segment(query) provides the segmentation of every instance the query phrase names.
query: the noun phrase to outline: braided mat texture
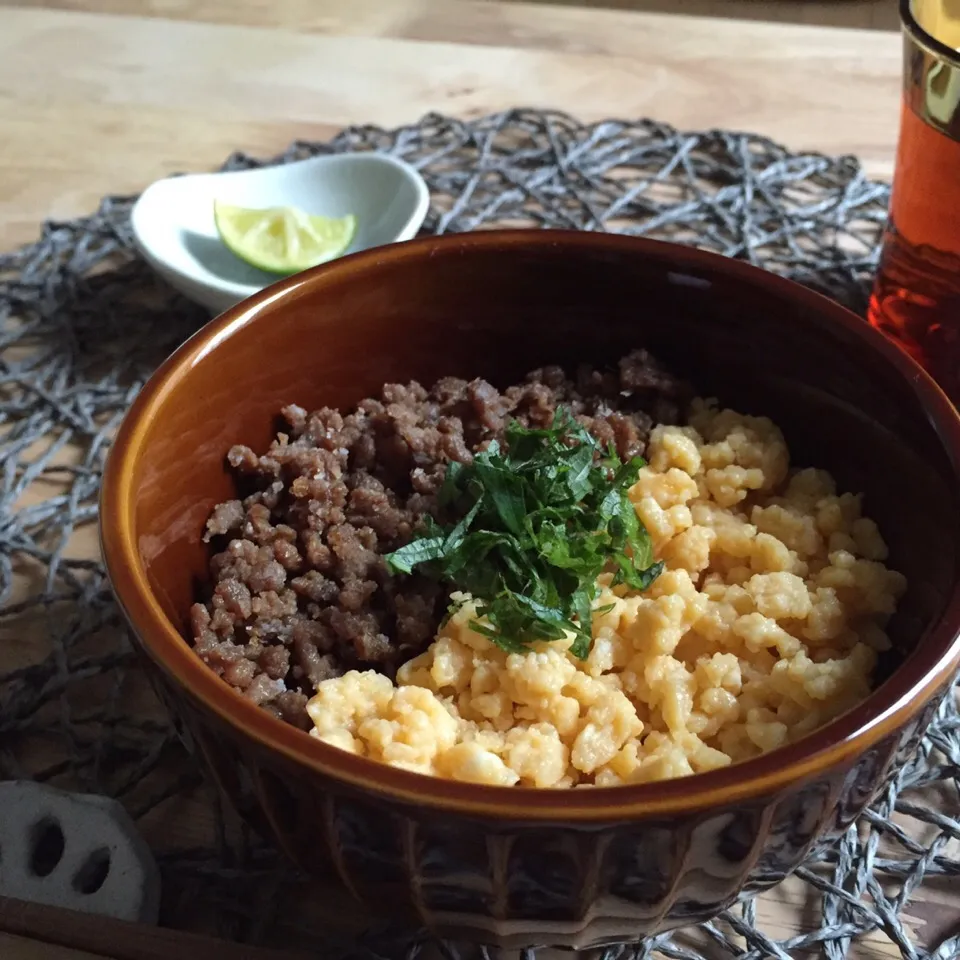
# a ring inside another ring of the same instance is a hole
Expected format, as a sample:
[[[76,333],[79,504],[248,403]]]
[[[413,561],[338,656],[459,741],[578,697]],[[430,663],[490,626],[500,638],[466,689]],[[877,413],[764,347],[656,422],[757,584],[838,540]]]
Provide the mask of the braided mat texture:
[[[171,731],[137,668],[96,552],[98,483],[112,434],[138,389],[163,358],[207,318],[161,283],[134,253],[129,226],[132,197],[107,197],[94,214],[67,222],[47,222],[37,242],[0,257],[0,778],[31,777],[70,789],[104,793],[122,800],[158,854],[165,879],[164,923],[272,945],[307,946],[316,957],[359,956],[412,960],[433,946],[425,934],[378,929],[367,915],[290,871],[278,855],[223,812]],[[465,231],[497,225],[617,231],[690,243],[758,264],[827,292],[855,308],[864,306],[888,199],[888,187],[867,180],[855,159],[793,154],[758,136],[719,131],[682,133],[660,123],[609,121],[587,126],[559,113],[515,110],[466,123],[433,114],[401,130],[349,127],[328,143],[296,143],[269,164],[352,150],[383,150],[419,167],[433,195],[425,233]],[[771,921],[770,896],[743,903],[713,923],[605,952],[604,959],[862,957],[946,960],[960,956],[960,926],[950,916],[948,886],[960,873],[960,716],[951,697],[932,726],[919,756],[837,846],[819,855],[772,895],[792,904],[802,929]],[[238,153],[226,160],[225,169],[251,168],[264,162]],[[440,945],[448,957],[458,956],[453,945]]]

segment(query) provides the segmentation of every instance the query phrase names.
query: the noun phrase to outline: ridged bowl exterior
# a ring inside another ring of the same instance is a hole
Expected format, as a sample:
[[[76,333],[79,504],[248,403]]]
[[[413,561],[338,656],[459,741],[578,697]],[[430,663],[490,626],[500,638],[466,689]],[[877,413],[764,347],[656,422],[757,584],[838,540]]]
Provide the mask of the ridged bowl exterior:
[[[528,231],[435,238],[359,254],[277,284],[214,321],[180,349],[145,387],[123,425],[106,468],[101,509],[101,536],[110,577],[154,682],[187,744],[201,755],[223,793],[262,834],[273,838],[299,866],[344,885],[379,915],[392,911],[422,921],[448,937],[515,948],[543,944],[582,948],[627,940],[712,917],[744,893],[775,884],[802,862],[811,847],[839,835],[915,749],[960,660],[960,421],[951,404],[918,367],[863,322],[821,296],[747,265],[682,247],[607,235]],[[844,489],[862,490],[910,587],[891,630],[899,649],[878,689],[866,702],[806,739],[757,760],[679,781],[602,790],[543,791],[482,787],[423,777],[359,759],[304,735],[251,705],[209,671],[188,647],[187,614],[209,560],[200,534],[212,506],[234,492],[223,455],[234,442],[265,449],[283,404],[348,406],[388,381],[482,375],[502,387],[539,364],[610,361],[645,345],[710,393],[747,412],[768,414],[783,428],[797,461],[829,468]]]
[[[839,837],[871,800],[890,774],[915,752],[940,698],[936,697],[898,733],[883,739],[851,763],[824,770],[807,782],[722,809],[713,809],[686,817],[573,824],[562,821],[494,821],[429,811],[348,789],[336,781],[300,770],[225,724],[156,672],[161,697],[179,722],[184,741],[199,753],[222,793],[261,834],[272,837],[303,871],[344,885],[362,902],[432,928],[446,938],[516,949],[542,944],[580,949],[625,942],[711,918],[735,902],[742,892],[755,892],[777,884],[801,863],[812,847]]]

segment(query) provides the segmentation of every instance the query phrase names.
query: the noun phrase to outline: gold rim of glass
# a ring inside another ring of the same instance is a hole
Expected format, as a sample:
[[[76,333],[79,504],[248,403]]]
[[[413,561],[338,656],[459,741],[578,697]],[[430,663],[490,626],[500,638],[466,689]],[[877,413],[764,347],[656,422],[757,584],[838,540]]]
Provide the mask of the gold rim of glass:
[[[922,27],[914,12],[915,0],[900,0],[900,16],[902,25],[905,31],[915,43],[937,58],[960,68],[960,51],[951,47],[939,40]]]

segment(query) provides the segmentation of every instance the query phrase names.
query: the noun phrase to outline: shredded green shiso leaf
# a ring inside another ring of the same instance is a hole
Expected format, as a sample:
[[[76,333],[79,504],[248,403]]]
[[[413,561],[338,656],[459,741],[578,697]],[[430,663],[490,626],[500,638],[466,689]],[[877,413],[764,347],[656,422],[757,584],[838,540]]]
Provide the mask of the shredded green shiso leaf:
[[[651,541],[627,495],[645,461],[639,456],[622,463],[612,446],[608,451],[563,408],[558,408],[550,429],[530,429],[513,420],[506,429],[503,448],[494,440],[467,465],[449,462],[438,503],[460,519],[445,528],[429,517],[419,537],[384,558],[392,573],[409,574],[416,570],[472,595],[486,623],[473,623],[472,627],[509,652],[527,652],[533,642],[561,640],[569,630],[576,636],[570,651],[583,660],[590,651],[592,607],[598,596],[597,576],[611,570],[614,584],[622,583],[642,592],[662,573],[663,562],[653,562]]]

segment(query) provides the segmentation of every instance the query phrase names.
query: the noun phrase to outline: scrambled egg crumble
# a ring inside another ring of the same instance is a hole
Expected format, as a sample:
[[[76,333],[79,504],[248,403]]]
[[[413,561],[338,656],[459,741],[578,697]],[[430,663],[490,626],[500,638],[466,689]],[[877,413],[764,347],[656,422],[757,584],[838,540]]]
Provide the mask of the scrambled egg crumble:
[[[477,612],[469,597],[454,595],[462,603],[427,650],[399,670],[396,684],[374,671],[354,672],[321,683],[308,708],[316,738],[344,750],[416,772],[476,783],[547,788],[638,783],[690,775],[754,757],[802,737],[858,703],[869,694],[878,652],[890,647],[884,627],[906,585],[904,577],[883,565],[888,552],[874,521],[862,516],[860,496],[838,492],[830,474],[816,469],[791,472],[785,439],[770,419],[745,416],[698,400],[687,427],[658,426],[650,436],[648,459],[629,495],[666,568],[650,589],[637,595],[601,576],[589,657],[581,662],[567,651],[571,640],[539,644],[529,653],[507,653],[470,626]]]

